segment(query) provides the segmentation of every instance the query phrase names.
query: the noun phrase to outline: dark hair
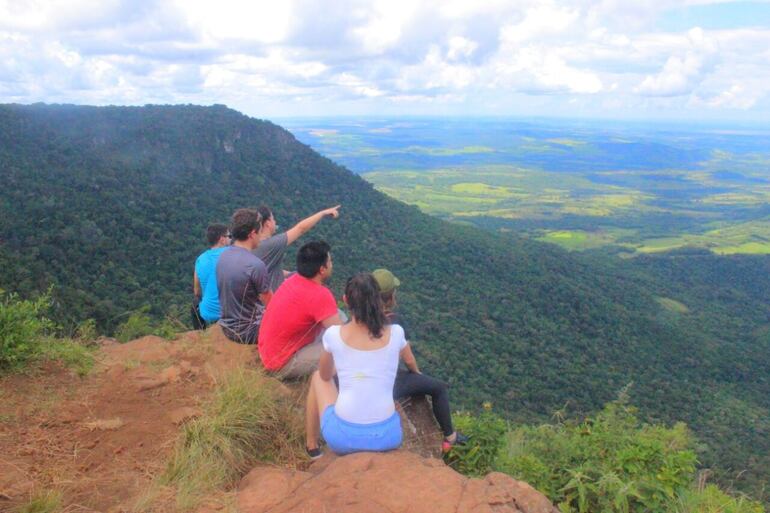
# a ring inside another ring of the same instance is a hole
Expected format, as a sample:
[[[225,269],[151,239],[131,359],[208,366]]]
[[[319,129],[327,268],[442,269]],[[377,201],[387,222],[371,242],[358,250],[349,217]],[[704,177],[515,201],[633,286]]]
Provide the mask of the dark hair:
[[[206,233],[206,237],[208,242],[211,247],[218,242],[221,237],[227,235],[228,231],[228,227],[223,224],[212,224],[207,227]]]
[[[260,231],[261,227],[261,217],[258,211],[254,209],[241,208],[235,211],[231,219],[231,231],[232,237],[236,240],[243,241],[248,239],[249,235],[253,230]]]
[[[296,261],[297,272],[302,276],[308,278],[313,278],[327,262],[329,257],[330,247],[325,241],[312,241],[303,245],[298,251]]]
[[[263,226],[267,221],[273,217],[273,214],[270,208],[264,205],[262,205],[257,208],[257,212],[261,215],[261,226]]]
[[[381,337],[386,320],[383,302],[381,298],[379,285],[371,273],[363,272],[355,275],[348,280],[345,289],[345,294],[350,312],[357,322],[365,324],[371,336],[375,338]]]

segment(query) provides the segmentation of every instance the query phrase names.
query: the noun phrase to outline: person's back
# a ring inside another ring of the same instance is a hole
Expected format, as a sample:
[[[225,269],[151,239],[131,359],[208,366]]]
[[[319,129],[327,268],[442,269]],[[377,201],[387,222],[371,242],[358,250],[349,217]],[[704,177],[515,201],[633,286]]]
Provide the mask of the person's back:
[[[233,245],[224,251],[220,256],[216,266],[216,275],[221,311],[219,322],[225,335],[233,341],[250,344],[255,344],[263,312],[270,296],[267,270],[263,262],[253,255],[252,251],[259,243],[260,218],[256,210],[240,209],[233,216],[232,234],[235,240]]]
[[[391,325],[383,328],[383,345],[357,344],[351,340],[347,341],[342,326],[334,326],[328,329],[323,338],[324,349],[333,355],[339,383],[339,395],[334,407],[336,415],[348,422],[363,424],[369,424],[385,420],[391,416],[395,410],[392,392],[399,360],[399,354],[405,344],[403,329],[397,325]]]
[[[311,344],[324,328],[323,321],[338,314],[336,303],[330,290],[324,286],[296,273],[288,278],[278,289],[273,296],[264,314],[259,333],[258,348],[263,365],[267,370],[276,371],[284,367],[294,354],[306,345]]]
[[[397,448],[402,442],[401,416],[396,412],[392,394],[400,353],[407,346],[400,326],[387,325],[378,285],[370,273],[360,273],[348,280],[343,299],[350,310],[351,320],[348,324],[330,327],[323,335],[323,349],[316,372],[311,377],[306,406],[306,445],[308,453],[313,459],[321,455],[317,440],[320,433],[334,453],[343,454],[359,451],[385,451]],[[332,379],[336,371],[339,383],[339,392]]]
[[[216,322],[220,316],[219,292],[216,277],[216,265],[220,256],[228,247],[224,246],[210,249],[201,254],[196,260],[195,267],[195,271],[199,281],[202,293],[199,305],[199,310],[201,318],[208,323]]]
[[[323,241],[312,241],[303,245],[297,253],[297,274],[288,279],[277,291],[266,311],[259,333],[258,348],[263,365],[281,379],[294,379],[309,375],[316,369],[322,350],[321,337],[324,329],[343,322],[342,316],[338,312],[333,293],[322,284],[332,276],[333,264],[330,245]]]
[[[229,228],[223,224],[212,224],[207,227],[206,236],[210,248],[199,255],[195,262],[193,277],[193,288],[195,299],[192,311],[193,326],[197,329],[204,329],[210,324],[217,321],[220,315],[220,310],[216,277],[216,264],[219,257],[230,243]]]
[[[253,253],[264,262],[267,268],[269,276],[270,287],[272,291],[276,292],[285,280],[284,272],[282,267],[283,257],[288,247],[288,239],[286,233],[281,233],[272,236],[260,242],[259,246]]]

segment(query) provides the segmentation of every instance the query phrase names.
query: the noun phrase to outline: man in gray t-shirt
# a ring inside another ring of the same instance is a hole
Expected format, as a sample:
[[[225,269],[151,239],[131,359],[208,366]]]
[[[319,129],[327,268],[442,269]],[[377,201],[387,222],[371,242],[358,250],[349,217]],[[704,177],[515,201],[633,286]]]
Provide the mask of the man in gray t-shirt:
[[[270,290],[274,292],[284,281],[286,274],[282,268],[282,263],[287,247],[312,228],[322,219],[327,216],[338,218],[340,205],[320,211],[301,221],[285,232],[275,235],[277,226],[274,214],[267,206],[261,206],[257,209],[262,219],[262,232],[268,237],[260,243],[258,247],[254,250],[254,254],[265,263],[269,276]]]
[[[261,242],[254,253],[266,266],[269,277],[269,282],[270,290],[274,292],[283,282],[285,277],[282,267],[282,262],[286,251],[289,244],[287,231],[270,237]]]
[[[263,262],[253,254],[263,235],[261,218],[257,210],[240,209],[233,213],[231,231],[234,240],[233,245],[221,254],[216,265],[216,275],[221,311],[219,322],[225,335],[235,342],[251,344],[256,343],[263,312],[272,295],[269,286],[269,278],[267,268]]]

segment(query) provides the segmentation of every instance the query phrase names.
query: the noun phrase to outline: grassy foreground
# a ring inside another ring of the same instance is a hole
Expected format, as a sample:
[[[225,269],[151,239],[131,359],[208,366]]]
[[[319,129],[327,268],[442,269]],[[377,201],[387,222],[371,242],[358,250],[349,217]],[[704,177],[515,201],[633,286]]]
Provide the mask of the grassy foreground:
[[[229,489],[258,462],[295,466],[305,460],[303,445],[304,427],[296,398],[277,381],[266,377],[259,370],[240,367],[220,379],[211,398],[204,406],[202,416],[184,425],[166,470],[159,478],[157,484],[174,489],[177,509],[185,511],[195,508],[203,499],[216,492]],[[154,498],[148,497],[144,504],[138,506],[138,510],[149,510]]]

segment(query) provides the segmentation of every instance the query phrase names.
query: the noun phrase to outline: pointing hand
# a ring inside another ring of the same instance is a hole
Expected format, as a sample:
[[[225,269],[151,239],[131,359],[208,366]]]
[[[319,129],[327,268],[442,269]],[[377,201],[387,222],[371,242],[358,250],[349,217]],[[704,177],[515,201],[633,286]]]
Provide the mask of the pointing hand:
[[[331,217],[335,219],[339,217],[339,210],[341,206],[342,205],[338,205],[327,209],[323,211],[323,214]]]

